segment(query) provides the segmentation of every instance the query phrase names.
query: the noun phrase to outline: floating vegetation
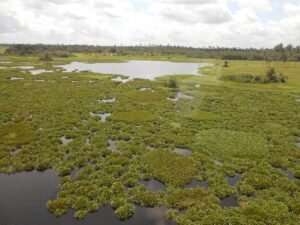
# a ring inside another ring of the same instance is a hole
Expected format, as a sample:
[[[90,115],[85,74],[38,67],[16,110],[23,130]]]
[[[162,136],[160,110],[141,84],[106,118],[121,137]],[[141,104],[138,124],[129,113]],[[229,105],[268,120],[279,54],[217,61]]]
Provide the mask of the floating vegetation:
[[[259,135],[252,133],[233,131],[222,130],[216,129],[202,131],[198,134],[197,141],[200,147],[206,150],[208,154],[212,155],[212,156],[225,161],[229,161],[233,158],[244,159],[250,159],[261,158],[265,157],[268,153],[268,149],[269,147],[267,141]]]
[[[31,198],[40,194],[39,185],[30,186],[30,192],[21,192],[30,209],[37,210],[37,214],[25,211],[26,217],[19,212],[12,216],[6,216],[11,224],[32,224],[33,218],[48,225],[57,223],[80,224],[97,224],[101,221],[106,224],[175,224],[185,225],[192,224],[282,224],[293,225],[299,223],[299,199],[300,157],[297,145],[300,134],[299,125],[299,104],[295,100],[300,95],[297,82],[297,68],[287,63],[285,68],[290,79],[288,83],[274,84],[248,84],[217,81],[215,76],[176,76],[176,84],[167,85],[175,76],[161,77],[156,80],[134,79],[124,85],[111,80],[117,76],[86,72],[66,73],[59,71],[32,76],[29,72],[24,73],[20,70],[4,68],[0,73],[0,172],[5,173],[16,173],[11,175],[0,174],[1,196],[7,196],[2,191],[11,185],[9,179],[15,179],[29,183],[36,173],[46,178],[39,177],[40,184],[54,185],[51,190],[45,189],[45,195],[38,205],[39,209],[34,208]],[[237,64],[239,70],[265,70],[256,61],[242,62],[230,61],[230,67],[221,69],[221,73],[231,73]],[[50,167],[56,178],[52,183],[45,182],[47,175]],[[16,202],[15,210],[26,210],[25,204]],[[174,98],[182,96],[174,103],[167,99],[168,95]],[[23,81],[9,81],[13,77],[22,77]],[[218,70],[217,64],[206,72]],[[19,65],[12,56],[12,65]],[[56,218],[47,212],[47,208],[53,214],[61,218]],[[37,68],[44,68],[39,64],[33,64]],[[5,203],[10,210],[15,208]],[[34,80],[45,80],[41,84]],[[224,61],[216,61],[222,66]],[[120,75],[121,80],[128,79]]]
[[[25,144],[27,144],[31,141],[36,137],[36,135],[33,129],[29,124],[23,123],[20,123],[16,124],[12,124],[1,126],[0,133],[0,141],[3,145],[10,146],[19,147]]]
[[[148,122],[153,121],[157,119],[155,115],[150,112],[144,111],[133,111],[131,112],[117,112],[112,114],[110,118],[112,121],[116,121],[133,122]]]
[[[178,154],[169,151],[163,150],[154,150],[156,151],[149,152],[146,156],[144,160],[145,164],[147,164],[149,168],[153,173],[155,178],[163,182],[168,185],[177,186],[181,186],[191,181],[197,170],[192,160],[188,158]]]

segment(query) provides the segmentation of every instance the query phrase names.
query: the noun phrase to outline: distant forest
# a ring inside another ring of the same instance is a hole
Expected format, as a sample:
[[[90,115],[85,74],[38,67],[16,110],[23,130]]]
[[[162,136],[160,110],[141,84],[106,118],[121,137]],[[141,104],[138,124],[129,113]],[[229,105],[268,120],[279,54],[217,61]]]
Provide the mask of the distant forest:
[[[22,55],[22,56],[29,55],[39,55],[44,53],[48,53],[52,56],[61,57],[68,57],[75,53],[108,53],[120,55],[138,55],[145,54],[149,56],[162,55],[168,56],[175,55],[182,55],[187,57],[200,58],[213,58],[227,60],[253,60],[276,61],[300,61],[300,46],[293,46],[290,44],[286,46],[279,44],[271,49],[260,49],[250,48],[246,49],[236,48],[211,47],[205,48],[199,48],[175,46],[167,45],[168,46],[158,45],[119,46],[104,46],[82,45],[51,45],[37,44],[33,45],[25,44],[13,44],[9,45],[1,45],[7,47],[4,54]]]

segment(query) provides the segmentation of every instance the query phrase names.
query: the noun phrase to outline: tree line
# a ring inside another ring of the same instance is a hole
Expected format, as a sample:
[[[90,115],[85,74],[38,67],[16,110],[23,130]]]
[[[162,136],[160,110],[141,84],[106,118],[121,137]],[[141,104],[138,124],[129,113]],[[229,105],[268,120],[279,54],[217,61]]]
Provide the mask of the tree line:
[[[75,53],[108,53],[122,55],[138,55],[145,54],[149,56],[154,56],[159,55],[166,56],[179,55],[196,58],[211,58],[227,60],[263,60],[267,62],[274,61],[300,61],[300,46],[294,46],[290,44],[285,46],[281,43],[271,48],[263,48],[259,49],[253,48],[236,48],[214,47],[203,48],[187,47],[167,45],[147,45],[125,46],[108,46],[86,45],[56,45],[34,44],[36,45],[28,44],[14,44],[6,45],[7,48],[3,54],[20,55],[38,55],[45,54],[46,52],[55,57],[68,57]]]

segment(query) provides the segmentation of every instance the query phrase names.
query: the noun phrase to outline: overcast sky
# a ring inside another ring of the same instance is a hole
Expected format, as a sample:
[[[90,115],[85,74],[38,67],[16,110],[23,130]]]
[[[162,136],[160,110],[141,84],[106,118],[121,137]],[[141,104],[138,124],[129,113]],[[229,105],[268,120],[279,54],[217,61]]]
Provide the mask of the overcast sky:
[[[300,0],[163,0],[0,0],[0,43],[19,43],[82,44],[114,45],[157,44],[165,44],[202,47],[212,46],[241,47],[272,47],[278,43],[300,45]]]

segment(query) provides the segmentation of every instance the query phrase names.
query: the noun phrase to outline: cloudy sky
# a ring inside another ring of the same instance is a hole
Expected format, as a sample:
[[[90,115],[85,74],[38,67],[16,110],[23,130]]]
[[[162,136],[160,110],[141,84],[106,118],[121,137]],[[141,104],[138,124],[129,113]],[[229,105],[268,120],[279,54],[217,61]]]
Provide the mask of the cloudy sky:
[[[213,46],[240,47],[272,47],[278,43],[282,42],[286,44],[300,45],[300,0],[162,0],[0,0],[0,43],[11,43],[90,44],[107,45],[164,44],[203,47]]]

